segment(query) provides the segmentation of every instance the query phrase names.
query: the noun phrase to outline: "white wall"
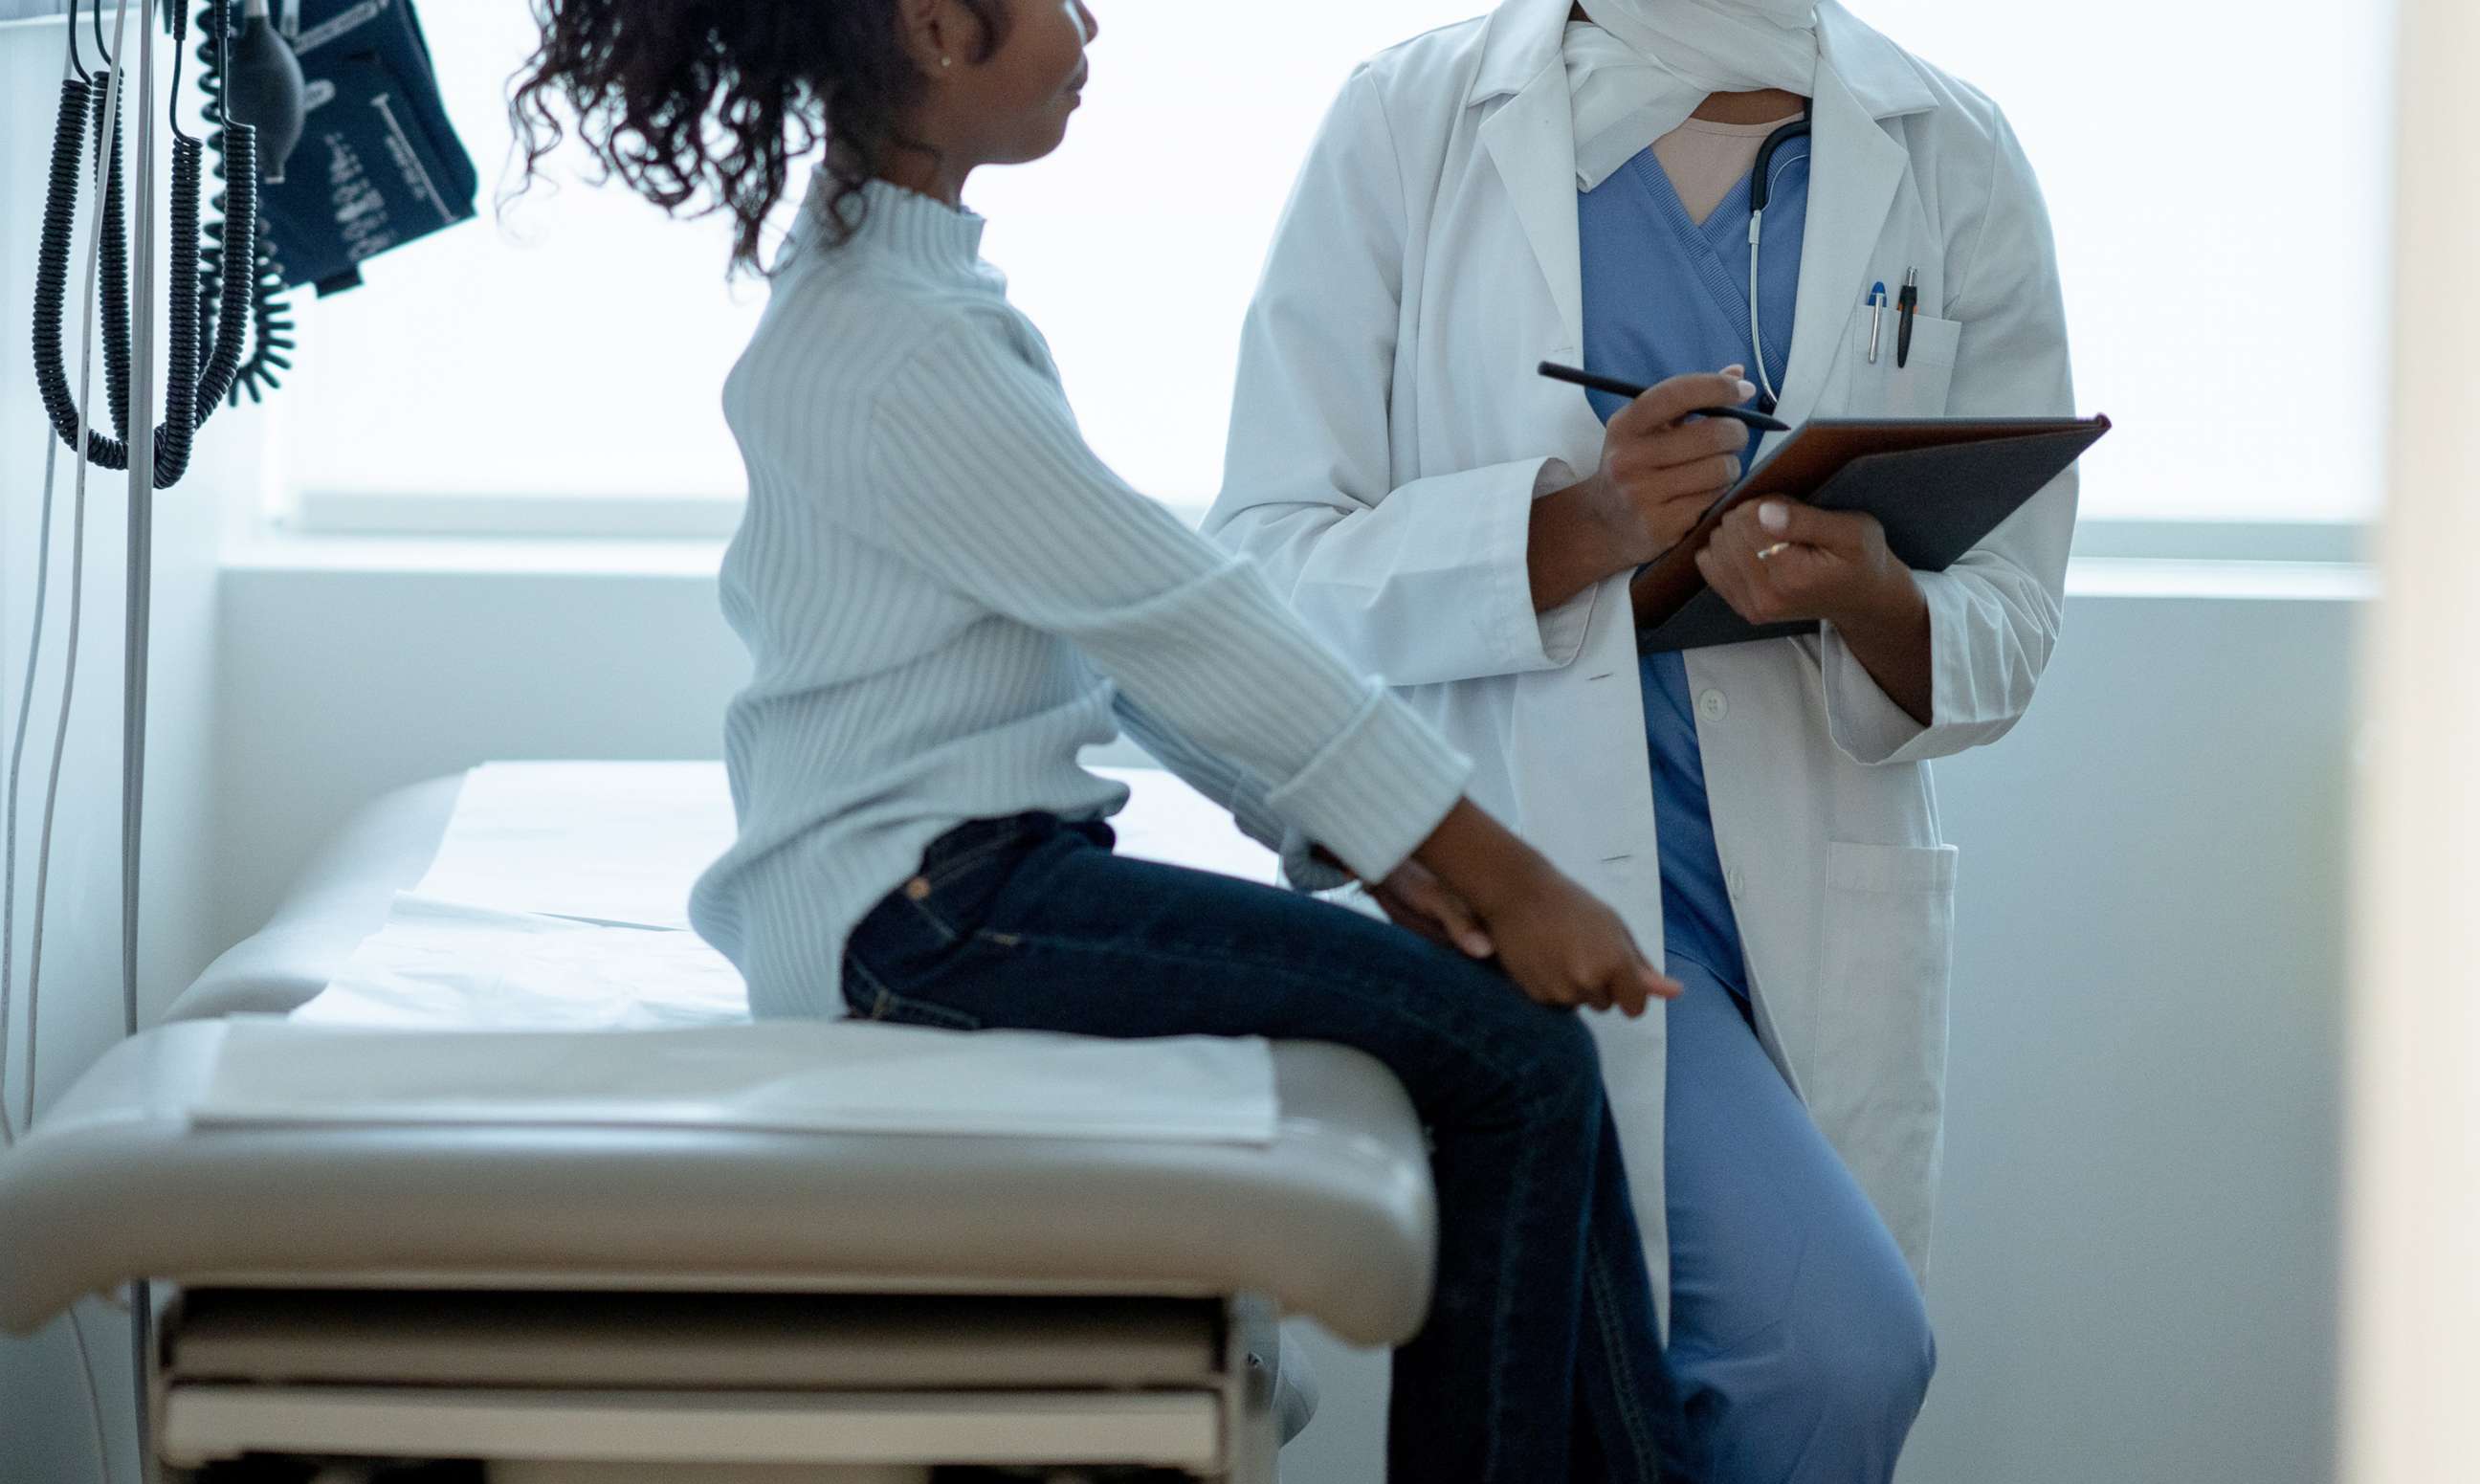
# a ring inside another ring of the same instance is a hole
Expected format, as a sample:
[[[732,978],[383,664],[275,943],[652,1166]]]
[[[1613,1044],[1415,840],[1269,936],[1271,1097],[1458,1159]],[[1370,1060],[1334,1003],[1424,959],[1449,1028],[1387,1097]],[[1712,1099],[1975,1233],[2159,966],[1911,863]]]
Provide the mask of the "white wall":
[[[1948,1169],[1933,1288],[1944,1367],[1905,1473],[1906,1484],[2081,1484],[2099,1478],[2209,1484],[2308,1484],[2331,1477],[2340,860],[2354,600],[2350,583],[2294,583],[2275,568],[2201,571],[2116,561],[2080,568],[2064,642],[2034,714],[2005,744],[1942,769],[1945,827],[1964,850]],[[457,572],[341,573],[273,552],[226,575],[221,619],[228,936],[254,927],[316,836],[375,791],[493,757],[704,757],[716,752],[719,711],[744,665],[695,563],[672,575],[594,575],[608,553],[536,547],[573,571],[536,579]],[[1367,1484],[1377,1476],[1380,1366],[1322,1346],[1329,1409],[1289,1460],[1293,1484]]]
[[[746,674],[744,655],[719,616],[710,560],[681,575],[597,572],[581,560],[568,571],[516,576],[463,570],[360,572],[284,557],[241,558],[226,571],[220,621],[222,703],[217,715],[221,807],[217,827],[225,846],[221,935],[235,941],[264,922],[311,845],[368,798],[387,789],[498,759],[619,758],[687,759],[719,755],[724,707]],[[511,547],[534,563],[565,560],[555,547]]]
[[[247,413],[227,413],[202,434],[191,477],[160,499],[155,534],[153,680],[141,947],[142,1003],[150,1014],[167,1002],[218,950],[214,898],[212,710],[219,503],[254,483],[259,427]],[[47,1102],[118,1036],[121,1027],[118,827],[126,498],[119,476],[98,476],[89,486],[87,586],[77,691],[62,783],[44,961],[39,1095]],[[45,433],[25,343],[47,149],[57,109],[61,32],[57,21],[0,26],[0,284],[8,353],[0,354],[0,750],[13,732],[32,614]],[[0,1339],[0,1479],[65,1483],[92,1477],[93,1447],[65,1323],[28,1341]],[[70,481],[63,474],[55,531],[54,604],[29,742],[20,830],[23,861],[32,863],[65,638]],[[90,1305],[87,1314],[123,1478],[130,1477],[126,1323],[118,1314]],[[31,924],[32,871],[20,870],[18,990]],[[13,1106],[22,1107],[24,1025],[21,1002],[8,1085]]]

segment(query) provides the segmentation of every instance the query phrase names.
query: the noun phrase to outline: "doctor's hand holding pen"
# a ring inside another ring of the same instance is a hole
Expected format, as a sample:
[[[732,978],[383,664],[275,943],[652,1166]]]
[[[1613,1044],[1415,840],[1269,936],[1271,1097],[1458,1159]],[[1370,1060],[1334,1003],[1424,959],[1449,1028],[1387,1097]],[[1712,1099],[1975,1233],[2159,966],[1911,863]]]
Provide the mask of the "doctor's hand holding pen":
[[[1632,1018],[1641,1016],[1652,999],[1677,999],[1684,987],[1649,963],[1617,915],[1469,800],[1460,801],[1410,858],[1382,882],[1369,884],[1372,896],[1396,924],[1476,959],[1495,959],[1527,998],[1548,1006],[1618,1011]],[[1322,849],[1319,858],[1339,865]]]
[[[1698,409],[1744,404],[1758,391],[1736,364],[1717,374],[1677,377],[1652,387],[1608,420],[1601,466],[1580,482],[1534,502],[1528,542],[1528,560],[1536,609],[1546,612],[1611,576],[1649,562],[1688,534],[1707,508],[1742,477],[1740,456],[1752,435],[1747,428],[1730,418],[1694,416]]]

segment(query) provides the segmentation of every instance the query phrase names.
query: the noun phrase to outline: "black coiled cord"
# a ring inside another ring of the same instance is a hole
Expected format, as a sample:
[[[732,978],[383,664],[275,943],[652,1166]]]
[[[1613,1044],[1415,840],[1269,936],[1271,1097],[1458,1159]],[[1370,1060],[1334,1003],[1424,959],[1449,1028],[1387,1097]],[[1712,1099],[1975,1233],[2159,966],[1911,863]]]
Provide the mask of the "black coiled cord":
[[[103,304],[106,380],[116,436],[90,428],[85,452],[92,465],[113,470],[128,469],[127,423],[129,366],[128,285],[117,118],[107,119],[86,85],[65,81],[38,270],[34,344],[39,388],[57,433],[77,448],[78,413],[66,374],[63,332],[77,181],[88,137],[87,116],[91,112],[99,153],[109,158],[98,229],[104,234],[99,270]],[[168,404],[181,413],[194,408],[198,378],[196,234],[200,151],[194,142],[174,141],[171,200],[173,232],[166,386]],[[185,473],[195,417],[173,415],[158,432],[153,459],[154,487],[168,487]],[[186,249],[180,229],[189,227]]]
[[[236,406],[245,389],[255,404],[280,384],[280,372],[290,369],[295,325],[285,294],[285,272],[269,223],[262,218],[249,237],[249,311],[256,329],[256,344],[248,359],[240,364],[228,397]],[[212,0],[197,14],[201,34],[198,46],[199,85],[216,126],[208,136],[214,178],[220,188],[209,205],[220,220],[227,214],[227,192],[221,189],[231,167],[223,125],[225,86],[223,56],[232,39],[229,22],[230,0]],[[244,235],[218,219],[204,226],[208,241],[201,253],[202,326],[211,335],[221,319],[222,288],[231,241]],[[244,174],[255,183],[255,164]]]
[[[66,373],[64,329],[79,175],[90,131],[106,166],[98,230],[104,235],[97,273],[103,310],[107,393],[116,437],[90,427],[84,452],[93,465],[116,471],[128,468],[129,302],[118,119],[106,117],[110,73],[91,79],[64,80],[38,265],[33,342],[38,387],[56,433],[72,449],[78,448],[79,414]],[[251,285],[246,280],[220,280],[213,348],[201,364],[200,349],[209,332],[203,315],[199,240],[203,145],[177,131],[172,143],[170,299],[166,383],[168,417],[156,435],[153,487],[168,488],[186,473],[194,434],[233,389],[248,322]],[[256,232],[255,130],[228,123],[226,150],[241,182],[225,194],[224,224],[236,237]]]

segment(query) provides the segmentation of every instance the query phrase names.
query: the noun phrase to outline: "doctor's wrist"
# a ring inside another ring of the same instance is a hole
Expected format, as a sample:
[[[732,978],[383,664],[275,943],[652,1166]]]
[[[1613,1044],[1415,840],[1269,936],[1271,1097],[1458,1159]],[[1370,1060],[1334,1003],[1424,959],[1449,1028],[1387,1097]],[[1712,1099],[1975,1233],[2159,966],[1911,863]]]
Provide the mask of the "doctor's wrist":
[[[1598,472],[1533,503],[1528,538],[1528,563],[1536,611],[1545,612],[1560,607],[1605,579],[1649,560],[1651,554],[1639,555],[1646,535],[1631,506],[1613,489],[1606,475]]]
[[[1927,630],[1927,605],[1915,574],[1889,555],[1870,572],[1866,581],[1856,586],[1850,596],[1821,616],[1847,636],[1855,636],[1873,648],[1888,641],[1899,642]]]

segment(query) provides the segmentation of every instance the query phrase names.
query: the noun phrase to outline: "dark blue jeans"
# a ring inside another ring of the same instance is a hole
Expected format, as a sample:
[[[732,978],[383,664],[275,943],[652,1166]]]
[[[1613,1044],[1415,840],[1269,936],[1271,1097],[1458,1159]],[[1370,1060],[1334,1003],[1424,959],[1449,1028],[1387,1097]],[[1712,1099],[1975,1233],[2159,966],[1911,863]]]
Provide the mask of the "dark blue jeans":
[[[1033,815],[964,825],[930,847],[917,877],[875,908],[848,942],[843,990],[860,1017],[961,1029],[1031,1029],[1134,1038],[1198,1033],[1341,1043],[1376,1056],[1400,1079],[1432,1133],[1440,1233],[1435,1296],[1426,1328],[1394,1356],[1388,1475],[1401,1484],[1543,1484],[1574,1478],[1645,1484],[1693,1478],[1593,1041],[1575,1014],[1534,1005],[1498,972],[1345,908],[1235,879],[1115,856],[1109,827]]]

